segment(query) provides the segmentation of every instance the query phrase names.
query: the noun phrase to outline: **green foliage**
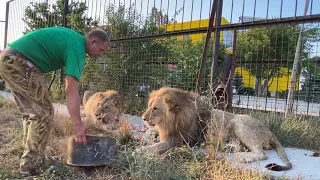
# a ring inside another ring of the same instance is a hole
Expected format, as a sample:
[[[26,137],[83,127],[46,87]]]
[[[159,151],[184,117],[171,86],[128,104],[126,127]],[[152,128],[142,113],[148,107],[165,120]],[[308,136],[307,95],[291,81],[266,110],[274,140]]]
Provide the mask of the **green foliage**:
[[[197,41],[193,42],[190,38],[189,40],[182,40],[176,41],[176,43],[172,46],[174,54],[173,58],[176,63],[177,61],[177,69],[180,69],[175,73],[176,83],[177,87],[182,87],[188,90],[194,90],[196,86],[197,78],[200,68],[205,39],[201,39]],[[205,83],[206,87],[205,90],[209,90],[209,85],[211,74],[211,69],[213,56],[214,42],[212,38],[209,44],[206,64],[205,77]],[[220,46],[219,53],[219,64],[222,64],[225,53],[226,46],[220,42],[219,48]],[[218,68],[219,73],[222,71]]]
[[[299,100],[301,100],[313,103],[319,103],[320,101],[320,73],[319,68],[320,70],[317,60],[318,62],[320,57],[316,56],[303,61],[302,62],[302,66],[301,75],[305,77],[305,82],[303,83],[302,88],[298,95]]]
[[[276,77],[281,75],[276,73],[278,73],[281,66],[273,62],[274,60],[286,62],[287,61],[292,64],[294,56],[297,39],[297,35],[298,29],[294,26],[281,26],[283,27],[259,28],[251,29],[247,31],[239,33],[238,43],[237,48],[238,56],[246,61],[254,61],[249,63],[245,63],[243,66],[250,71],[250,73],[258,78],[265,79],[266,77],[271,78],[270,76]],[[287,66],[287,63],[283,63],[283,65]],[[271,68],[264,68],[268,66]]]
[[[105,77],[103,70],[103,65],[98,64],[97,61],[91,58],[87,58],[83,74],[81,80],[81,86],[82,84],[81,92],[83,94],[86,89],[90,89],[90,90],[95,92],[100,90],[106,85],[108,77]]]
[[[21,175],[17,173],[11,172],[9,170],[2,168],[0,168],[0,179],[16,179],[21,178]]]
[[[51,5],[47,3],[31,2],[29,6],[26,7],[25,11],[25,15],[22,19],[27,25],[23,33],[25,34],[31,31],[42,28],[58,26],[63,26],[64,0],[57,0],[56,4]],[[67,19],[67,25],[71,28],[77,31],[82,34],[84,34],[87,28],[93,23],[92,18],[85,18],[84,13],[87,9],[85,2],[78,2],[72,1],[69,5]]]
[[[140,85],[144,84],[152,89],[155,87],[162,85],[171,84],[167,80],[169,71],[167,67],[167,64],[172,53],[169,46],[174,42],[174,38],[163,38],[159,39],[143,38],[145,39],[129,40],[122,42],[116,42],[106,55],[105,57],[98,60],[99,64],[105,64],[104,71],[102,73],[104,83],[107,84],[109,89],[116,89],[127,98],[133,98],[138,93]],[[161,16],[162,12],[157,12],[155,8],[147,17],[148,21],[140,21],[140,16],[137,10],[133,9],[133,5],[127,8],[121,5],[118,7],[111,5],[106,8],[106,24],[105,29],[112,32],[112,37],[115,39],[125,36],[146,35],[151,33],[162,32],[164,29],[155,24],[156,18]],[[91,73],[89,69],[86,73]],[[129,108],[133,106],[128,105]]]
[[[143,83],[152,87],[167,77],[168,70],[167,65],[168,61],[168,57],[172,53],[169,47],[175,38],[164,38],[158,39],[144,38],[146,39],[128,40],[124,42],[115,43],[106,56],[97,61],[102,64],[106,64],[106,68],[104,72],[104,76],[109,86],[119,90],[123,94],[128,94],[128,90],[138,92],[139,86]],[[156,17],[158,17],[160,13],[155,10],[146,18],[149,19],[149,23],[140,20],[140,15],[136,13],[137,11],[131,5],[128,9],[123,6],[116,7],[113,5],[107,6],[106,15],[106,30],[111,30],[113,38],[120,38],[124,36],[146,35],[152,33],[163,31],[160,27],[157,27],[155,23],[152,23]]]
[[[264,83],[264,88],[266,88],[267,82],[273,77],[279,77],[284,75],[288,72],[280,71],[281,67],[287,67],[291,69],[294,60],[298,37],[301,29],[298,25],[285,25],[283,26],[275,26],[267,28],[256,28],[245,31],[239,33],[237,48],[237,55],[239,59],[244,60],[244,64],[243,62],[241,66],[250,71],[251,75],[255,76],[258,80],[257,85],[263,85]],[[305,60],[308,56],[312,47],[311,43],[317,40],[318,30],[314,28],[307,28],[303,34],[302,47],[301,60]]]

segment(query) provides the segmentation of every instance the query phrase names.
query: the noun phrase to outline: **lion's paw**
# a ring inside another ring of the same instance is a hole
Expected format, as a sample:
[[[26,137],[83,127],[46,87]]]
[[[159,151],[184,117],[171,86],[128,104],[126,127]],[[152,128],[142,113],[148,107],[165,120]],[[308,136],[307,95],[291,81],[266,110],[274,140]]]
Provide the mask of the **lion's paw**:
[[[249,163],[253,161],[252,157],[249,153],[243,152],[239,152],[241,153],[235,153],[236,160],[241,163]]]
[[[152,153],[154,149],[150,146],[143,146],[138,148],[133,152],[134,156],[136,154],[146,154],[144,155],[152,154]]]
[[[146,139],[150,141],[151,142],[159,142],[160,140],[159,134],[158,133],[153,131],[149,129],[150,130],[147,130],[145,134],[146,134]]]

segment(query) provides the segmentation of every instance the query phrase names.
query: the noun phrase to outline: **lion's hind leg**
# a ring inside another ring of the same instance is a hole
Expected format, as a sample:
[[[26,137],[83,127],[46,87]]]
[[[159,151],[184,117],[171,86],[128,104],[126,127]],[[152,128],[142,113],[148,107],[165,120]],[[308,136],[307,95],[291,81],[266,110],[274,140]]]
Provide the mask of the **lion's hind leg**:
[[[267,155],[265,151],[263,149],[263,143],[265,143],[261,137],[253,130],[250,128],[246,128],[240,127],[244,129],[237,129],[235,132],[236,137],[240,140],[240,142],[250,151],[235,153],[236,159],[240,162],[246,163],[256,161],[263,160],[267,159]]]
[[[236,138],[228,138],[230,139],[226,139],[228,140],[223,142],[222,150],[223,150],[228,153],[232,153],[231,152],[235,153],[244,151],[245,148],[242,145],[240,141]]]
[[[258,148],[253,148],[249,149],[252,151],[248,152],[241,152],[235,153],[235,156],[238,161],[242,163],[248,163],[250,162],[263,160],[267,159],[267,155],[266,154],[262,149],[257,147]]]

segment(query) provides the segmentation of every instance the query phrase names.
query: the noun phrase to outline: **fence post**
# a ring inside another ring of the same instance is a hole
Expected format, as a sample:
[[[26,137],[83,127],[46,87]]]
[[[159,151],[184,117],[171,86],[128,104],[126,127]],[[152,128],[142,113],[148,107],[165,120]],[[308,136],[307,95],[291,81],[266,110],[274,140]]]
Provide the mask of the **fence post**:
[[[233,92],[234,76],[234,74],[237,62],[236,50],[237,46],[237,30],[234,30],[233,33],[233,38],[232,59],[231,72],[231,76],[229,82],[230,82],[229,85],[228,91],[229,89],[228,96],[228,108],[230,112],[232,111],[233,107],[232,108]]]
[[[199,72],[196,87],[196,94],[197,92],[200,96],[202,94],[201,89],[201,88],[203,84],[206,67],[207,56],[207,52],[209,44],[211,37],[214,20],[216,12],[217,6],[219,0],[214,0],[212,7],[211,13],[209,21],[209,23],[207,31],[205,43],[202,55],[202,58]]]
[[[68,27],[67,19],[67,15],[69,12],[69,0],[64,0],[64,4],[63,19],[63,27]],[[64,69],[61,69],[60,74],[60,94],[62,91],[62,86],[64,83]]]
[[[214,52],[211,69],[211,94],[210,92],[211,98],[211,102],[213,107],[216,107],[214,99],[215,99],[215,88],[217,84],[216,81],[217,81],[216,78],[218,75],[218,70],[217,72],[218,66],[218,62],[219,56],[220,50],[219,52],[220,44],[220,30],[219,28],[221,24],[222,9],[223,5],[223,0],[218,0],[217,4],[218,3],[216,15],[215,31],[214,46]]]
[[[8,25],[9,21],[8,23],[9,15],[9,6],[11,1],[8,1],[6,4],[6,12],[5,21],[5,25],[4,40],[4,50],[6,47],[7,43],[8,29]]]

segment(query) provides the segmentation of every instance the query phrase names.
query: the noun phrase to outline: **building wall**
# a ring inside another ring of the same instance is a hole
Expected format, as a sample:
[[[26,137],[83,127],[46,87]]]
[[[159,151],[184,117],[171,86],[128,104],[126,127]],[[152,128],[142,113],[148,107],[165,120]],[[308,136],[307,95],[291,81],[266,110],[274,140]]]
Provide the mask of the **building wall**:
[[[284,75],[284,76],[272,78],[268,81],[269,87],[269,91],[272,92],[277,92],[285,91],[289,88],[291,79],[289,76]],[[240,67],[236,67],[235,70],[235,74],[237,73],[241,76],[243,77],[243,85],[244,87],[253,88],[255,87],[255,76],[252,75],[251,76],[249,71],[245,69]],[[280,69],[285,73],[291,74],[292,70],[291,72],[290,68],[288,73],[288,68],[284,67]],[[297,80],[296,85],[296,91],[300,90],[299,89],[299,83]]]

